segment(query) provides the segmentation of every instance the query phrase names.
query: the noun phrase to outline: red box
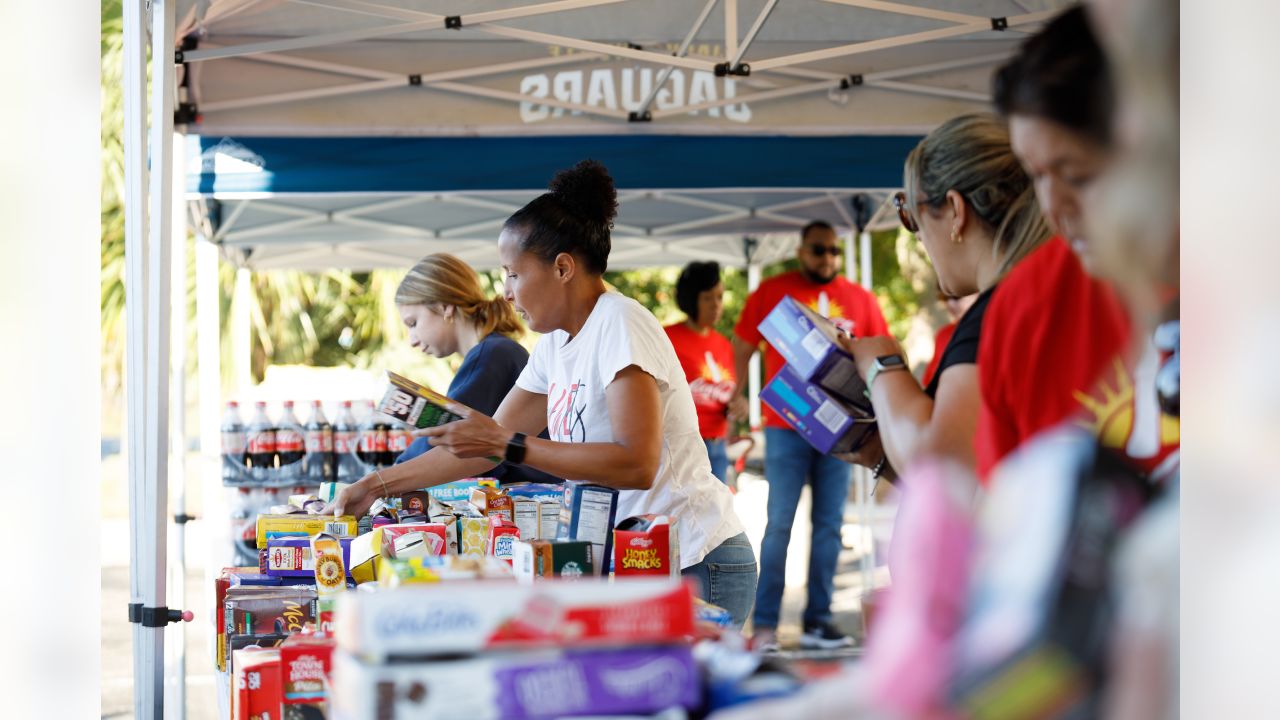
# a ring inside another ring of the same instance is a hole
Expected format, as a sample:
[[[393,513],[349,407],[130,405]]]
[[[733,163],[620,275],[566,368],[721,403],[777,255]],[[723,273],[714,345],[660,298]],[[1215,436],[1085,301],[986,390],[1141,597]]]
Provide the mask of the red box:
[[[231,716],[233,720],[274,720],[281,717],[282,699],[280,680],[280,669],[281,651],[277,648],[250,647],[237,650],[233,653],[234,684]]]
[[[396,541],[400,538],[411,533],[420,532],[437,536],[439,538],[438,551],[430,552],[426,554],[438,556],[448,554],[448,543],[449,539],[448,528],[442,523],[411,523],[407,524],[400,524],[386,525],[380,528],[382,535],[382,556],[387,557],[399,557],[396,548]]]
[[[291,637],[280,646],[280,684],[283,705],[298,705],[314,707],[321,713],[327,701],[334,639],[310,634],[300,634]]]
[[[513,521],[494,515],[491,519],[486,547],[486,554],[505,560],[510,566],[514,555],[514,544],[520,537],[519,529],[515,525]]]
[[[680,555],[676,520],[673,516],[646,514],[625,519],[614,529],[614,558],[613,567],[615,576],[646,575],[678,576],[680,572]]]

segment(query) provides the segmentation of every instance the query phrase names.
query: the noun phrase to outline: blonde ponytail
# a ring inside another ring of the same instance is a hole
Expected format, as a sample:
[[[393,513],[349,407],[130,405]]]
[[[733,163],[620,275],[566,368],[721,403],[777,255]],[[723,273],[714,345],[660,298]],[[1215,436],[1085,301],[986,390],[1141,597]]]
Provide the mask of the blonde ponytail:
[[[478,334],[482,337],[495,332],[511,336],[518,336],[523,333],[523,328],[510,304],[502,297],[487,298],[480,285],[479,277],[473,269],[460,259],[450,254],[438,253],[423,258],[409,270],[396,292],[395,301],[397,305],[440,305],[453,306],[470,322],[476,326]]]

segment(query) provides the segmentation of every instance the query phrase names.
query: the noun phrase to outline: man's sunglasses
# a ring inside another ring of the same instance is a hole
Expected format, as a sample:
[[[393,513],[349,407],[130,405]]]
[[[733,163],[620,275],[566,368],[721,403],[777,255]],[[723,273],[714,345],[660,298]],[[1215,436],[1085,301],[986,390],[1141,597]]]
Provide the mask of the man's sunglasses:
[[[830,255],[834,257],[838,257],[844,253],[844,249],[839,246],[809,246],[808,251],[819,257],[826,255]]]
[[[899,191],[893,196],[893,203],[902,224],[910,233],[919,233],[919,227],[916,221],[908,209],[908,201],[905,192]]]

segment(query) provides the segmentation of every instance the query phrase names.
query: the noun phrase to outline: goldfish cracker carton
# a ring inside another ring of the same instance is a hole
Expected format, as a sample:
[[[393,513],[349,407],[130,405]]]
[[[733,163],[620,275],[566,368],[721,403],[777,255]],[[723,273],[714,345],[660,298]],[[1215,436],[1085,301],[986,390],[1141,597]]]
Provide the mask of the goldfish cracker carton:
[[[232,720],[262,720],[281,717],[282,697],[280,665],[281,655],[279,648],[246,647],[234,651],[232,663],[234,683],[232,697]]]
[[[486,555],[505,561],[510,565],[512,561],[514,546],[514,542],[520,539],[519,529],[513,523],[498,517],[491,518],[486,549]]]
[[[676,518],[666,515],[646,514],[625,519],[614,529],[614,576],[633,575],[661,575],[675,577],[680,573],[680,556]]]
[[[257,549],[267,548],[269,539],[279,537],[308,537],[323,533],[327,533],[339,537],[355,537],[357,533],[357,519],[350,515],[337,517],[325,515],[314,515],[298,513],[283,515],[262,514],[258,516],[256,525],[257,539]]]
[[[508,522],[514,522],[513,505],[513,499],[502,490],[498,488],[479,486],[472,490],[469,499],[470,505],[483,515],[493,518],[500,517]]]

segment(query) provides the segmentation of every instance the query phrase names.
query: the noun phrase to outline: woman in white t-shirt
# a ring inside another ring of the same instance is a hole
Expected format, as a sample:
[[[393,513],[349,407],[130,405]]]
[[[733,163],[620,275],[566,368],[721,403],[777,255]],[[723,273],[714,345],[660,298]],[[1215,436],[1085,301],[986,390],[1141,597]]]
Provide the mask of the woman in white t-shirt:
[[[506,274],[505,295],[534,331],[543,333],[526,367],[492,418],[462,407],[466,419],[420,432],[431,439],[432,450],[414,460],[371,474],[344,490],[333,505],[348,514],[364,514],[374,499],[472,476],[494,466],[493,457],[522,464],[559,476],[620,489],[618,519],[649,513],[673,515],[678,521],[682,573],[699,579],[703,598],[728,610],[740,626],[753,603],[757,574],[755,557],[732,506],[732,493],[713,476],[698,428],[694,402],[674,349],[657,320],[640,303],[608,290],[603,280],[611,245],[610,230],[617,206],[613,181],[600,163],[585,161],[556,175],[548,191],[509,218],[499,238],[499,254]],[[536,437],[545,427],[551,439]]]

